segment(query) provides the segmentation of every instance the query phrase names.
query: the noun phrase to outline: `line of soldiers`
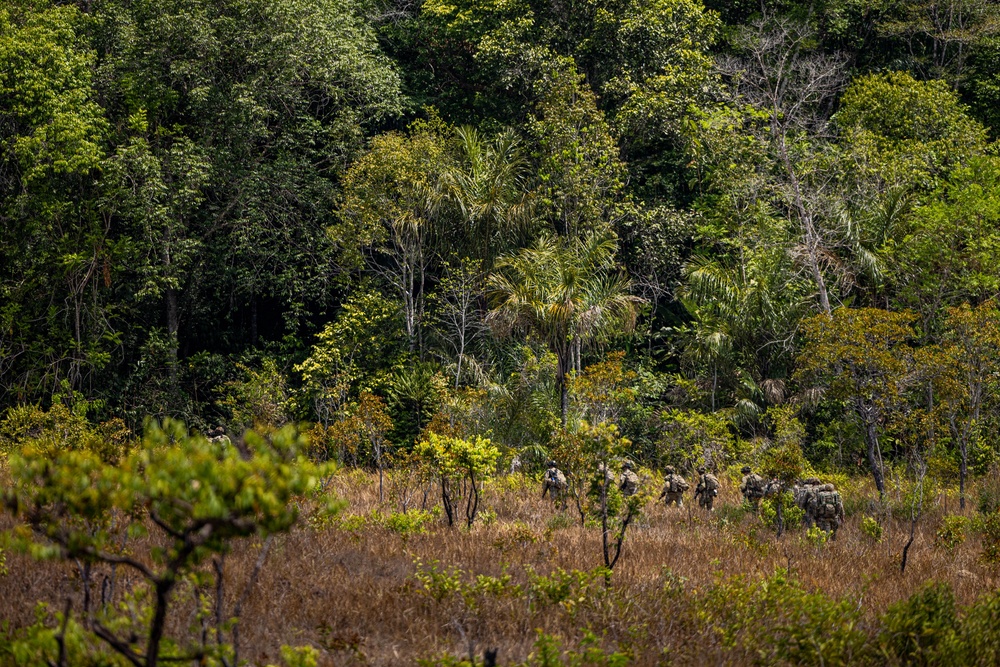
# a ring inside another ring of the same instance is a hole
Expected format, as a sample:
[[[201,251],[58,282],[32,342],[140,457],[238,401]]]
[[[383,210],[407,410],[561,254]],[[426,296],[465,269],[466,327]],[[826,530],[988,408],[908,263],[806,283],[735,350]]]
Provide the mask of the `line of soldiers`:
[[[844,519],[844,510],[841,496],[833,484],[825,484],[815,477],[809,477],[792,488],[794,504],[804,511],[807,527],[817,526],[834,537]],[[743,477],[739,487],[741,495],[756,513],[762,499],[778,495],[784,488],[779,480],[768,481],[745,466],[741,470]],[[718,478],[700,465],[697,469],[698,479],[694,495],[699,507],[709,512],[713,511],[715,499],[718,495],[720,487]],[[667,506],[683,507],[683,495],[691,486],[672,466],[666,466],[664,487],[657,500],[663,500]],[[555,461],[549,461],[543,481],[542,499],[548,494],[554,503],[562,502],[562,508],[566,506],[566,491],[568,487],[566,476],[559,470]],[[618,484],[619,488],[626,497],[635,494],[640,484],[640,479],[633,469],[632,461],[625,460]],[[614,476],[603,463],[599,467],[606,484],[614,483]]]
[[[562,471],[558,469],[556,462],[550,460],[547,464],[547,469],[543,479],[542,499],[548,494],[551,500],[558,505],[561,501],[562,508],[566,507],[566,492],[568,488],[568,483],[566,477]],[[633,462],[626,460],[623,464],[623,469],[618,480],[618,487],[622,494],[627,497],[635,494],[640,486],[641,480],[634,470]],[[614,473],[603,462],[598,465],[597,473],[599,479],[603,477],[604,484],[611,485],[615,483]]]

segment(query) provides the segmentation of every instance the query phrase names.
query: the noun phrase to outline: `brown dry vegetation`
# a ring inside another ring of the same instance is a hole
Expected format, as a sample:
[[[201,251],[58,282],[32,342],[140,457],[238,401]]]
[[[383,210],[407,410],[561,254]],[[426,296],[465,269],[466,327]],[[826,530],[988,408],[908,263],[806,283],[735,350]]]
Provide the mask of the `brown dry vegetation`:
[[[939,491],[918,526],[905,574],[900,574],[900,554],[910,528],[902,518],[888,520],[880,543],[860,530],[861,511],[849,516],[836,541],[817,547],[795,528],[779,540],[758,518],[733,511],[738,499],[733,481],[724,481],[715,517],[688,507],[680,510],[652,504],[628,538],[626,550],[606,591],[600,578],[578,599],[547,605],[526,595],[479,596],[471,605],[456,594],[435,602],[415,577],[417,561],[458,568],[467,583],[477,575],[511,575],[511,584],[528,584],[528,568],[545,575],[558,569],[590,571],[602,564],[598,529],[580,527],[572,507],[561,521],[551,505],[539,499],[535,480],[517,475],[487,485],[485,509],[496,514],[468,531],[435,524],[425,533],[406,538],[380,525],[362,525],[351,517],[379,510],[377,481],[356,471],[334,477],[329,490],[349,502],[340,518],[324,525],[305,522],[291,533],[275,539],[257,583],[248,594],[241,621],[241,655],[259,665],[275,659],[282,644],[310,644],[322,649],[321,665],[394,665],[449,654],[462,656],[498,647],[500,665],[526,660],[540,631],[562,637],[566,645],[575,645],[588,629],[600,637],[605,649],[626,649],[637,664],[735,664],[754,662],[755,655],[743,645],[726,646],[708,598],[720,581],[739,575],[758,581],[788,567],[804,589],[851,601],[861,609],[867,634],[874,637],[879,616],[893,603],[914,594],[929,580],[949,582],[961,607],[997,588],[997,570],[979,563],[980,541],[974,533],[952,552],[934,545],[935,531],[947,510],[958,511],[954,496]],[[33,622],[36,600],[60,604],[68,596],[80,603],[79,579],[74,569],[8,553],[9,576],[0,577],[0,615],[13,632]],[[232,609],[258,557],[261,544],[241,543],[225,559],[227,611]],[[191,599],[179,599],[171,631],[182,634],[195,617]],[[845,492],[849,506],[863,507],[862,498],[875,496],[864,482]],[[400,510],[388,502],[380,508],[383,514]]]

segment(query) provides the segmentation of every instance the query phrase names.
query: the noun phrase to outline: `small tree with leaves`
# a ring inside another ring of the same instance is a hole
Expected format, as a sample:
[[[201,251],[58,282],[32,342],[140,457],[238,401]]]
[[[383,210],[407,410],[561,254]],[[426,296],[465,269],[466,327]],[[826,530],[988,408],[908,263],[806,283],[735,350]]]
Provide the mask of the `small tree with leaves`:
[[[434,474],[440,483],[442,502],[449,526],[453,526],[457,515],[457,502],[461,497],[460,486],[467,486],[465,511],[467,527],[471,528],[478,513],[482,482],[494,473],[500,456],[500,450],[487,439],[477,436],[467,439],[428,432],[422,440],[415,445],[414,454],[422,464]]]
[[[804,427],[795,415],[795,408],[791,405],[771,407],[766,415],[772,429],[774,437],[772,443],[761,455],[761,470],[765,477],[777,481],[779,485],[777,494],[773,497],[777,523],[776,530],[779,539],[784,532],[784,520],[783,509],[789,491],[808,465],[801,448],[805,433]]]
[[[223,642],[222,596],[217,599],[216,645],[181,648],[166,636],[175,591],[184,580],[204,577],[203,563],[227,552],[236,538],[263,537],[289,530],[299,516],[295,499],[315,488],[322,471],[302,456],[304,441],[292,427],[285,427],[266,438],[247,431],[240,449],[190,434],[180,422],[170,421],[148,426],[141,447],[113,466],[88,450],[38,451],[30,446],[9,458],[12,483],[3,496],[6,507],[20,523],[6,534],[10,543],[40,559],[77,560],[93,564],[126,567],[136,573],[145,585],[141,591],[148,612],[136,619],[112,605],[86,612],[83,626],[121,660],[135,667],[154,667],[161,663],[211,661],[228,666],[238,664],[238,641],[229,646]],[[106,518],[112,516],[134,536],[151,531],[158,535],[148,553],[131,553],[117,549]],[[62,639],[57,635],[58,655],[46,657],[47,664],[68,667],[64,638],[71,608],[62,617]],[[216,567],[216,591],[223,591],[223,568]]]
[[[884,496],[885,488],[880,435],[891,415],[905,399],[905,390],[913,379],[913,354],[910,344],[915,335],[911,326],[914,316],[908,312],[891,312],[873,308],[856,309],[838,308],[831,316],[820,314],[806,320],[801,324],[807,342],[798,359],[797,378],[814,389],[827,390],[831,398],[844,401],[863,427],[870,470],[880,496]]]

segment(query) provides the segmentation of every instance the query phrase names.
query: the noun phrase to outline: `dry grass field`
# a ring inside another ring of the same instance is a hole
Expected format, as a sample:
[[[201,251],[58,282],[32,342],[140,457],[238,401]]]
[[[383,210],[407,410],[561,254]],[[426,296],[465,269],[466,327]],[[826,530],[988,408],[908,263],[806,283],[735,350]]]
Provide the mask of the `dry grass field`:
[[[865,500],[874,495],[863,481],[844,492],[851,512],[836,541],[820,544],[796,526],[779,539],[758,517],[740,510],[734,482],[725,479],[715,514],[651,504],[628,536],[624,553],[607,586],[598,568],[602,563],[599,528],[581,526],[572,505],[564,514],[538,498],[538,483],[518,474],[486,485],[484,513],[472,530],[445,527],[438,517],[421,529],[384,519],[400,509],[397,502],[378,503],[377,479],[357,472],[338,474],[327,489],[347,501],[346,509],[332,521],[305,521],[291,533],[273,538],[256,581],[246,590],[263,545],[243,542],[224,558],[226,613],[230,613],[241,597],[240,656],[256,665],[277,661],[281,644],[319,647],[321,665],[401,665],[482,656],[485,649],[498,648],[498,664],[547,664],[540,659],[539,632],[556,637],[565,651],[580,652],[589,642],[602,649],[578,664],[599,664],[617,650],[633,665],[814,662],[801,637],[840,637],[851,646],[836,653],[840,661],[885,661],[877,656],[883,614],[894,604],[923,590],[929,580],[950,584],[959,611],[997,590],[997,570],[980,562],[981,541],[974,529],[952,550],[934,542],[943,517],[958,510],[952,493],[936,492],[918,525],[905,573],[900,573],[900,554],[909,534],[909,522],[902,517],[883,519],[884,533],[878,541],[861,529]],[[59,608],[68,595],[79,606],[82,592],[77,570],[7,553],[8,576],[0,577],[0,613],[9,634],[33,622],[36,601],[47,601]],[[197,625],[193,591],[180,592],[170,633],[180,637]],[[120,589],[128,589],[127,573],[119,572]],[[782,584],[781,569],[797,584]]]

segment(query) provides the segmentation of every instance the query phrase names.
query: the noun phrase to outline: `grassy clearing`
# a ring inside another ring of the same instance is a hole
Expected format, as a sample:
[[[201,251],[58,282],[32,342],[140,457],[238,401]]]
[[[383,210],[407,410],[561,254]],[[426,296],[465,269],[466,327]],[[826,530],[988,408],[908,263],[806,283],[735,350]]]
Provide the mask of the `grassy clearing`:
[[[909,649],[892,644],[892,633],[909,636],[910,630],[888,631],[894,606],[927,592],[927,582],[946,584],[959,616],[998,587],[997,569],[982,560],[984,546],[974,508],[966,509],[967,520],[955,519],[958,505],[951,490],[936,489],[918,526],[905,573],[900,573],[900,554],[909,534],[909,521],[890,512],[878,518],[881,536],[871,528],[874,495],[864,480],[844,485],[852,510],[836,541],[826,542],[795,527],[779,541],[761,519],[740,508],[735,484],[725,478],[715,515],[652,504],[627,538],[626,551],[606,588],[603,574],[599,530],[581,525],[572,508],[562,513],[538,498],[540,486],[533,478],[518,475],[494,480],[484,487],[484,515],[471,530],[444,527],[433,488],[412,494],[408,513],[401,512],[397,481],[390,477],[390,500],[380,506],[376,478],[357,472],[343,472],[332,479],[327,490],[348,501],[348,509],[335,519],[309,521],[272,543],[260,576],[246,595],[240,626],[241,654],[257,665],[277,660],[282,644],[310,644],[320,649],[320,665],[437,664],[497,647],[500,664],[539,663],[548,650],[538,634],[557,636],[556,656],[592,645],[590,665],[619,653],[632,664],[747,664],[757,662],[904,662]],[[34,562],[22,555],[7,553],[8,576],[0,577],[3,616],[12,633],[32,623],[37,600],[60,608],[67,596],[80,603],[79,575],[70,567]],[[232,609],[242,594],[263,545],[246,541],[225,557],[227,609]],[[194,591],[184,591],[170,631],[180,636],[195,620]],[[903,491],[892,492],[887,505],[902,507]],[[130,587],[128,572],[118,571],[121,591]],[[950,602],[934,598],[932,617]]]

